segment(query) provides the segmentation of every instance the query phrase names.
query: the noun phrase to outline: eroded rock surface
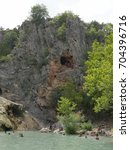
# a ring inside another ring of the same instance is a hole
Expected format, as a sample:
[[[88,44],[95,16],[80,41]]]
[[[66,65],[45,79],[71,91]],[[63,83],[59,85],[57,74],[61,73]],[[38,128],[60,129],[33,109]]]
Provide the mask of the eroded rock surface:
[[[0,97],[0,130],[6,130],[4,131],[13,130],[30,130],[39,129],[40,127],[40,126],[36,119],[34,119],[31,115],[27,114],[24,110],[24,106],[21,104],[15,103],[2,97]]]
[[[55,118],[56,114],[55,109],[51,104],[49,97],[52,90],[59,86],[64,84],[68,79],[74,79],[78,83],[82,83],[82,63],[83,65],[85,51],[87,48],[85,41],[85,30],[82,22],[78,17],[73,19],[66,19],[65,39],[63,40],[58,39],[56,35],[56,27],[48,20],[43,24],[37,27],[37,26],[29,21],[25,21],[19,29],[20,34],[19,41],[17,48],[15,48],[11,54],[12,60],[8,62],[0,62],[0,93],[2,96],[11,100],[25,105],[28,111],[35,117],[45,124],[48,123],[55,122]]]

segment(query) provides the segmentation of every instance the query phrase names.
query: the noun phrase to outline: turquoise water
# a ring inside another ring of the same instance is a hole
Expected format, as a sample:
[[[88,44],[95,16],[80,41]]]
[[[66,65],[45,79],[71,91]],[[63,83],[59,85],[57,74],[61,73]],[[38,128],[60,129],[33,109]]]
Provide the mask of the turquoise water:
[[[24,135],[24,137],[19,137],[19,133],[18,132],[14,133],[10,133],[12,134],[10,135],[3,133],[0,132],[0,150],[112,150],[113,148],[112,138],[106,137],[100,137],[100,140],[95,140],[95,138],[93,137],[89,137],[86,139],[82,137],[74,136],[68,136],[53,134],[48,134],[36,132],[22,132]]]

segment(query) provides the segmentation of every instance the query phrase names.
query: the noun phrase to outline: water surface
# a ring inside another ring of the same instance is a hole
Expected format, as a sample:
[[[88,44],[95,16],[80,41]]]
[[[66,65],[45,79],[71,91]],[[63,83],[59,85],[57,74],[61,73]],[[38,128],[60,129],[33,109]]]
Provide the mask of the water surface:
[[[108,137],[100,137],[100,140],[95,140],[95,138],[93,137],[89,137],[86,139],[82,137],[74,136],[68,136],[53,134],[48,134],[36,132],[22,132],[24,135],[24,137],[19,137],[19,132],[13,133],[10,135],[3,133],[0,132],[0,150],[110,150],[114,149],[112,147],[113,143],[112,142],[112,138]]]

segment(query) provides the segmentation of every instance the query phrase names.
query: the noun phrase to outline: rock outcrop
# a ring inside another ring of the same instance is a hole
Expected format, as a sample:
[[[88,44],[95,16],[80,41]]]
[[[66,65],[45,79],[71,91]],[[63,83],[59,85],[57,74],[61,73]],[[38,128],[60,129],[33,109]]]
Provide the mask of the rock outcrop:
[[[39,124],[33,117],[26,113],[25,114],[24,107],[22,104],[15,103],[6,99],[2,97],[0,97],[0,130],[6,130],[4,131],[13,130],[31,130],[38,129],[40,128]]]
[[[56,114],[55,109],[51,104],[49,96],[53,89],[59,86],[64,84],[68,79],[74,79],[79,85],[82,81],[82,66],[84,58],[85,51],[87,48],[85,41],[85,31],[83,22],[77,17],[73,19],[66,19],[66,23],[65,36],[64,40],[59,39],[56,35],[56,27],[48,20],[43,24],[37,26],[29,21],[25,21],[19,29],[20,34],[19,38],[19,42],[16,48],[12,51],[11,55],[12,59],[7,62],[0,62],[0,93],[2,96],[11,100],[25,105],[28,110],[33,116],[37,118],[45,124],[55,122],[55,118]]]

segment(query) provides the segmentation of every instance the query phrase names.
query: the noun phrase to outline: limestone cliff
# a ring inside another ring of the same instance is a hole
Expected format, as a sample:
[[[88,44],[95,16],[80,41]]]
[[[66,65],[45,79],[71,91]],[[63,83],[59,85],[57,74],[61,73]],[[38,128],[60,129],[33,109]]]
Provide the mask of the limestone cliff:
[[[2,97],[0,97],[0,130],[29,130],[39,129],[40,127],[39,123],[30,115],[26,112],[24,110],[24,106],[21,104],[15,103]]]
[[[64,31],[64,38],[60,39],[57,35],[57,25],[52,23],[51,19],[47,19],[42,25],[37,26],[29,21],[25,21],[19,28],[19,41],[17,45],[14,49],[11,54],[11,60],[4,62],[0,62],[0,94],[4,97],[16,102],[23,104],[30,113],[44,123],[54,122],[56,113],[49,99],[49,96],[52,90],[59,86],[64,84],[68,79],[74,79],[79,85],[82,81],[82,71],[81,71],[84,58],[85,51],[87,48],[86,42],[85,35],[84,23],[77,17],[72,19],[67,18],[65,23],[66,27]]]

